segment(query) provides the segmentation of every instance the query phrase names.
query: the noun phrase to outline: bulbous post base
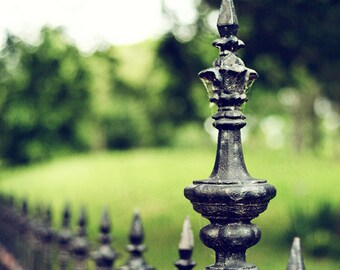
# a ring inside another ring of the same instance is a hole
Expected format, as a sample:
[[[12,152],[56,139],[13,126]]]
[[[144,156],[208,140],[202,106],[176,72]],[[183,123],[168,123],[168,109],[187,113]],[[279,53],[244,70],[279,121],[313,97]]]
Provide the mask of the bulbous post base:
[[[263,180],[250,180],[238,182],[228,182],[222,183],[218,181],[215,184],[211,178],[206,181],[202,181],[194,182],[194,184],[185,188],[185,196],[191,201],[194,209],[212,222],[201,229],[200,236],[202,243],[216,252],[216,260],[215,264],[206,268],[212,270],[229,270],[258,269],[253,265],[246,262],[246,250],[250,247],[258,243],[261,237],[261,231],[256,225],[251,223],[252,219],[257,217],[261,213],[265,211],[270,200],[276,195],[276,191],[273,186],[268,184]]]

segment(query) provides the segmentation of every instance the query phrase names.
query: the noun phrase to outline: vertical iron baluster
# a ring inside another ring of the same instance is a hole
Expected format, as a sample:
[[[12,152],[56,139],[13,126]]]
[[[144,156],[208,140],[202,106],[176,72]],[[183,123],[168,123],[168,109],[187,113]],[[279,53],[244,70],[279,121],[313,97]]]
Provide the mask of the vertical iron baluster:
[[[241,142],[241,128],[245,126],[245,117],[241,111],[242,106],[247,100],[246,92],[252,83],[258,76],[255,71],[246,67],[243,62],[235,53],[244,46],[243,42],[237,38],[238,22],[232,0],[222,0],[217,26],[221,37],[212,44],[220,50],[219,56],[214,62],[213,67],[200,72],[199,76],[207,88],[210,100],[217,105],[217,113],[212,117],[215,121],[213,125],[219,131],[217,151],[215,163],[212,173],[208,179],[197,181],[185,189],[185,195],[191,202],[195,210],[211,222],[201,230],[200,236],[203,243],[215,251],[216,259],[214,264],[205,268],[211,270],[226,270],[257,269],[256,266],[246,262],[246,250],[257,243],[260,239],[261,235],[260,229],[250,221],[266,210],[269,201],[277,194],[275,188],[264,180],[252,178],[247,171],[244,161]]]

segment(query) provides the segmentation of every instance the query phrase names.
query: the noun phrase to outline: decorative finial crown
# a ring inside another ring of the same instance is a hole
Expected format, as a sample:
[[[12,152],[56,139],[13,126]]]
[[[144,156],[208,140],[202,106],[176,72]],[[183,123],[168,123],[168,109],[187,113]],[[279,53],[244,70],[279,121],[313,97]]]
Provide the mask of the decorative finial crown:
[[[209,95],[210,101],[218,106],[219,112],[213,117],[216,121],[214,126],[219,129],[230,128],[228,129],[240,128],[245,125],[244,116],[239,109],[247,100],[246,92],[258,75],[256,71],[246,67],[243,61],[235,54],[239,49],[244,47],[244,43],[237,38],[238,27],[238,21],[235,10],[233,0],[223,0],[221,6],[217,26],[221,37],[213,41],[213,45],[220,50],[220,56],[214,62],[212,68],[205,69],[198,74],[206,87]]]

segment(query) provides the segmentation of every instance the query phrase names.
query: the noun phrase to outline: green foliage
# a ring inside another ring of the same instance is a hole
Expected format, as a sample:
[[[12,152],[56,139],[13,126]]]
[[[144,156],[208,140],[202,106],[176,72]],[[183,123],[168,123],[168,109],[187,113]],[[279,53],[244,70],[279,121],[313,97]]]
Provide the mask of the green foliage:
[[[154,143],[154,139],[150,117],[151,112],[158,116],[158,111],[150,111],[145,100],[149,96],[116,76],[118,62],[115,57],[116,51],[111,47],[88,56],[83,55],[73,44],[69,42],[61,29],[51,29],[46,27],[41,30],[41,40],[39,44],[34,46],[26,43],[15,36],[8,34],[7,41],[0,55],[0,152],[2,164],[11,165],[41,161],[59,155],[67,153],[92,150],[101,150],[109,148],[128,148],[138,146],[146,146]]]
[[[320,202],[311,209],[311,210],[298,208],[294,209],[293,221],[291,226],[287,232],[286,237],[291,238],[295,236],[299,236],[304,244],[307,252],[316,257],[330,257],[334,259],[339,259],[340,250],[339,246],[340,236],[340,210],[327,201],[323,202]]]
[[[283,1],[275,4],[271,1],[263,0],[259,1],[244,1],[235,4],[240,23],[240,37],[248,45],[245,50],[239,51],[248,67],[256,69],[261,76],[253,86],[265,96],[271,92],[276,95],[282,88],[289,87],[295,89],[300,101],[296,108],[287,111],[297,127],[294,144],[297,151],[302,151],[302,146],[319,152],[322,144],[322,137],[321,122],[314,110],[314,103],[318,97],[328,97],[336,104],[335,108],[339,112],[340,97],[338,89],[339,79],[337,72],[340,67],[338,46],[340,38],[340,32],[338,28],[333,26],[340,23],[339,11],[340,3],[332,0],[319,1],[299,0]],[[166,87],[165,92],[174,97],[185,88],[187,92],[179,97],[185,97],[189,111],[185,112],[190,116],[190,108],[195,108],[195,104],[202,104],[202,98],[193,100],[197,72],[211,65],[212,60],[217,57],[217,52],[212,47],[206,48],[217,35],[216,30],[211,28],[210,18],[219,7],[220,1],[205,0],[196,2],[197,6],[197,19],[190,25],[179,25],[178,20],[174,20],[172,27],[161,43],[158,54],[171,74],[175,74],[172,83]],[[262,115],[274,113],[268,108],[281,108],[281,114],[283,109],[276,97],[266,104],[260,104],[263,99],[252,99],[248,106],[252,112],[257,107],[256,113]],[[191,34],[190,38],[182,39],[180,28],[186,28]],[[165,15],[172,18],[172,11],[164,8]],[[195,116],[205,116],[201,114],[195,114]]]
[[[0,151],[4,162],[9,164],[22,163],[41,160],[54,154],[60,152],[84,149],[84,145],[78,141],[76,128],[77,122],[86,117],[89,103],[88,78],[85,66],[82,58],[76,47],[66,43],[61,30],[44,28],[41,33],[41,43],[36,47],[30,46],[16,37],[8,35],[6,47],[2,50],[1,62],[4,68],[0,87],[2,95],[1,104],[1,116],[0,121],[1,131],[0,138],[1,144]]]
[[[82,151],[183,144],[184,131],[188,126],[195,127],[211,114],[206,93],[197,76],[199,71],[208,67],[219,54],[210,44],[217,36],[210,24],[210,17],[221,2],[207,0],[196,1],[197,19],[188,25],[180,25],[174,14],[164,6],[165,15],[169,18],[170,31],[157,41],[152,40],[134,46],[108,47],[85,56],[67,38],[61,29],[42,28],[40,43],[33,46],[9,34],[6,43],[0,52],[0,160],[2,164],[19,164],[39,161],[66,153]],[[294,123],[288,133],[293,133],[295,149],[299,151],[305,147],[312,148],[319,154],[324,138],[322,121],[315,111],[314,106],[317,99],[326,96],[334,101],[333,119],[340,116],[334,112],[339,109],[340,99],[338,88],[339,55],[338,44],[340,30],[333,26],[339,24],[339,3],[332,0],[317,1],[291,0],[274,4],[267,0],[255,1],[241,1],[236,7],[240,22],[240,36],[248,46],[239,52],[247,65],[257,70],[260,76],[249,94],[251,101],[244,109],[255,117],[282,114]],[[284,106],[278,101],[277,94],[281,95],[287,87],[293,89],[300,102],[294,107]],[[335,144],[339,135],[339,128],[335,127],[328,142]],[[331,144],[330,149],[339,149]]]

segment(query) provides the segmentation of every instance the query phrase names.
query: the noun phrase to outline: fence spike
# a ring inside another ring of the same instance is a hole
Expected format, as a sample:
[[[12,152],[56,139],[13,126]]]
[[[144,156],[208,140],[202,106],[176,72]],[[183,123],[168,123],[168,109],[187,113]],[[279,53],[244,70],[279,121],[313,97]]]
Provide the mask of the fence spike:
[[[58,239],[59,245],[62,250],[67,250],[72,238],[72,233],[70,229],[70,222],[71,214],[70,207],[67,203],[67,205],[65,205],[62,216],[62,227],[60,233],[59,231]]]
[[[100,230],[100,235],[99,239],[100,245],[99,249],[93,253],[93,257],[96,263],[96,266],[100,269],[111,270],[115,260],[117,257],[116,252],[112,249],[111,244],[112,239],[111,238],[110,234],[111,230],[111,224],[108,211],[108,208],[106,207],[103,212],[101,223],[99,230]]]
[[[87,218],[86,211],[84,207],[82,207],[80,211],[80,215],[78,221],[78,226],[76,236],[73,240],[72,243],[72,252],[75,257],[76,261],[76,263],[80,266],[76,268],[78,269],[82,269],[85,261],[86,261],[88,255],[89,247],[88,240],[87,242],[86,236],[87,234],[86,230],[87,222]]]
[[[179,254],[180,258],[177,262],[176,260],[175,266],[180,270],[191,270],[196,264],[195,262],[191,260],[191,256],[193,251],[194,244],[194,240],[193,233],[191,227],[190,221],[188,216],[187,216],[184,221],[182,230],[181,237],[179,244]]]
[[[306,269],[304,263],[303,255],[302,254],[301,243],[300,238],[296,237],[295,236],[291,249],[290,256],[288,261],[287,270],[304,270]]]
[[[70,229],[70,220],[71,216],[70,205],[66,204],[63,210],[62,217],[62,227],[58,235],[58,242],[60,250],[58,257],[59,264],[60,270],[68,269],[69,257],[69,250],[72,238],[72,233]]]
[[[143,252],[147,249],[143,243],[144,237],[144,233],[139,211],[136,210],[133,217],[133,220],[129,235],[130,243],[127,247],[127,249],[130,255],[124,266],[117,268],[120,270],[151,270],[156,269],[148,264],[143,257]]]
[[[54,233],[51,226],[52,222],[52,211],[50,206],[48,206],[45,210],[43,219],[42,224],[43,222],[42,239],[44,243],[49,243],[53,240],[54,234]]]

